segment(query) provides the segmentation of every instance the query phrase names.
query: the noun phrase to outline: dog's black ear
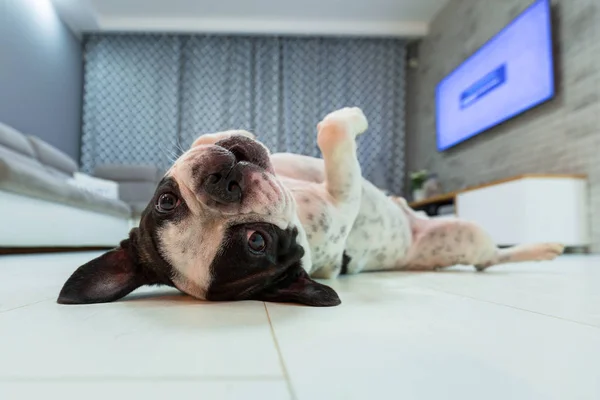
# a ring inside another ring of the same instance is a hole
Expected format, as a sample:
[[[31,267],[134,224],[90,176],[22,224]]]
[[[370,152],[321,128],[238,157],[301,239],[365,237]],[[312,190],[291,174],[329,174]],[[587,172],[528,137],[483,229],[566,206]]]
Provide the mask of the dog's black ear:
[[[155,283],[136,261],[134,253],[130,247],[130,238],[122,241],[120,246],[83,265],[77,269],[65,283],[56,302],[63,304],[84,304],[110,302],[123,297],[135,289],[143,285]]]
[[[335,291],[331,288],[325,285],[319,283],[311,279],[306,271],[299,265],[292,269],[286,278],[276,283],[272,286],[257,295],[256,300],[276,302],[286,302],[299,303],[311,306],[324,307],[341,305],[341,300]]]

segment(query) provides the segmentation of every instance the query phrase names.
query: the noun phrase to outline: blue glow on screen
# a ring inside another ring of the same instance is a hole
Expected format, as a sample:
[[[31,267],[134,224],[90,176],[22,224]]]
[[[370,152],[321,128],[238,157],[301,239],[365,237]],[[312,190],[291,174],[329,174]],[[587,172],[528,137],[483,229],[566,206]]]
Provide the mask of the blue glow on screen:
[[[439,83],[436,90],[437,148],[441,151],[449,148],[537,105],[554,97],[554,77],[552,51],[551,18],[549,0],[538,0]]]

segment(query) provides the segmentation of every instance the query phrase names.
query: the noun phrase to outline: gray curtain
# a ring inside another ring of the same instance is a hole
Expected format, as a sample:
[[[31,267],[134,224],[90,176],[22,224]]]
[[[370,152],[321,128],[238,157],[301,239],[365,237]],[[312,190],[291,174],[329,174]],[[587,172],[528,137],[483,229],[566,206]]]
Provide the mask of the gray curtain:
[[[107,163],[151,163],[164,168],[201,133],[233,129],[246,129],[255,133],[273,152],[286,151],[319,156],[315,138],[316,123],[327,113],[343,106],[357,106],[362,107],[370,121],[369,131],[359,139],[359,155],[364,175],[378,186],[401,194],[404,174],[404,108],[405,46],[403,41],[391,39],[364,39],[151,35],[92,35],[85,39],[85,85],[82,148],[82,169],[89,172],[97,165]]]

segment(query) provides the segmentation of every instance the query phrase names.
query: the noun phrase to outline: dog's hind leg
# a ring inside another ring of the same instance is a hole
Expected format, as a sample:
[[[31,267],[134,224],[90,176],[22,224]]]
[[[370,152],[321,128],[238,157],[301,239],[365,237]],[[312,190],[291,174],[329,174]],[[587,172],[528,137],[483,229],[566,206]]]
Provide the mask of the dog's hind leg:
[[[564,246],[556,243],[547,243],[520,245],[511,248],[499,249],[488,234],[484,230],[474,223],[455,219],[451,220],[423,220],[415,221],[415,239],[403,269],[412,270],[431,270],[460,264],[465,265],[473,265],[479,271],[494,265],[513,262],[551,260],[563,252]]]
[[[356,136],[366,131],[368,124],[367,120],[360,108],[343,108],[327,115],[317,126],[318,132],[317,143],[323,155],[325,167],[325,186],[334,203],[341,205],[350,202],[357,203],[356,211],[358,211],[358,206],[362,189],[362,177],[360,165],[356,153]]]
[[[533,244],[524,244],[502,249],[497,249],[495,258],[488,262],[475,265],[475,268],[480,271],[494,265],[505,263],[532,261],[539,261],[552,260],[562,253],[564,249],[564,245],[556,243],[537,243]]]

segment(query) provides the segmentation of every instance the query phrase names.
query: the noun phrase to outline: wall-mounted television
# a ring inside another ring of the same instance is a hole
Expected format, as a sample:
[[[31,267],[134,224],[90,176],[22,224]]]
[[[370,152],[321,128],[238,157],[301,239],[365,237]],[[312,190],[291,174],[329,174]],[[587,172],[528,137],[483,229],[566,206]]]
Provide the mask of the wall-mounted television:
[[[552,45],[551,12],[550,0],[537,0],[514,20],[441,81],[436,87],[436,110],[437,146],[439,151],[446,150],[515,116],[554,97],[554,75]]]

